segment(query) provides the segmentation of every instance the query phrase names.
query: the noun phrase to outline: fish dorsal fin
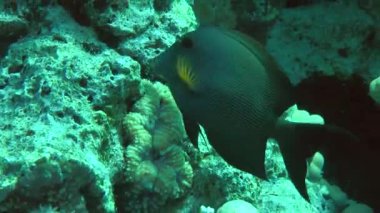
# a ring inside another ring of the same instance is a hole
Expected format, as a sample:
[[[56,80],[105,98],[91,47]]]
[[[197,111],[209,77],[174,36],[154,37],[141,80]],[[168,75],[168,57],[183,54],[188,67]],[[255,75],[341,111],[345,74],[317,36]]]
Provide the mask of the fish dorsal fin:
[[[270,64],[275,64],[273,60],[262,45],[257,41],[250,37],[244,34],[237,31],[229,30],[221,30],[224,34],[228,36],[234,40],[238,42],[246,48],[253,54],[255,55],[257,59],[261,62],[264,67],[269,68],[267,67],[272,65]]]
[[[269,75],[270,74],[273,78],[273,79],[278,81],[275,83],[281,82],[289,85],[290,87],[290,83],[289,80],[281,70],[280,68],[274,59],[268,52],[263,45],[251,37],[237,31],[227,30],[223,30],[221,29],[222,32],[236,41],[249,50],[262,64],[266,69]]]

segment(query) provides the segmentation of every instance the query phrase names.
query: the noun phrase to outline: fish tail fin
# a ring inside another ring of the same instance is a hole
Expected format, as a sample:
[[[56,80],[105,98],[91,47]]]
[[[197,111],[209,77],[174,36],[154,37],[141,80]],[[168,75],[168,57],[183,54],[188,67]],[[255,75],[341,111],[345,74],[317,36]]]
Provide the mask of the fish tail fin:
[[[350,132],[342,128],[332,125],[309,124],[303,123],[293,123],[284,121],[279,126],[278,124],[276,134],[274,137],[279,143],[280,147],[290,178],[299,192],[305,200],[309,201],[309,197],[307,193],[305,182],[307,168],[306,159],[310,158],[318,151],[326,158],[325,154],[330,156],[334,153],[339,153],[340,148],[358,141],[358,139]]]

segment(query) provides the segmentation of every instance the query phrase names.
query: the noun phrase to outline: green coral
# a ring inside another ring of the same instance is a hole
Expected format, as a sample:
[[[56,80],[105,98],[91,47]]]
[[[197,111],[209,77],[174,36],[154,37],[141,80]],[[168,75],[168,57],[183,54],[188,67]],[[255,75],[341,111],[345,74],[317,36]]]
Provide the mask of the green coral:
[[[152,83],[143,79],[140,84],[140,89],[139,93],[143,95],[134,105],[129,113],[125,116],[124,121],[126,133],[130,138],[131,142],[126,149],[125,153],[126,161],[126,168],[125,170],[127,182],[132,185],[132,190],[135,196],[143,197],[141,200],[153,199],[156,207],[162,205],[169,199],[176,199],[182,197],[192,185],[193,171],[189,162],[189,158],[180,145],[180,142],[184,140],[186,136],[181,115],[168,88],[160,83]],[[152,208],[151,206],[147,207],[143,204],[142,208]],[[150,194],[145,198],[144,194]]]

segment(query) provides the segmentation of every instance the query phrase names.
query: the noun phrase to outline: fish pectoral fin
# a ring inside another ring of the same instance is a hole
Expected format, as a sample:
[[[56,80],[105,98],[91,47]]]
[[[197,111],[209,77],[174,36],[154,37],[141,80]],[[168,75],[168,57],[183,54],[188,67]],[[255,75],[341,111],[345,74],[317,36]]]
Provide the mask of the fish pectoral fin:
[[[184,116],[184,119],[183,117],[186,132],[189,138],[189,139],[196,149],[197,147],[198,149],[198,137],[200,132],[200,128],[199,124],[191,119],[188,118]]]

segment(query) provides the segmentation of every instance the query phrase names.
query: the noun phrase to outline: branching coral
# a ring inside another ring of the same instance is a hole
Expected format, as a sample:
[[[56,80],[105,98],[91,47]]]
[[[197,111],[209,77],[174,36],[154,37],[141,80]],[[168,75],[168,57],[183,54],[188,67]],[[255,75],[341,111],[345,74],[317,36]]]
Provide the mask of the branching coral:
[[[131,138],[131,143],[127,148],[125,152],[126,160],[126,175],[128,183],[132,183],[134,192],[140,194],[148,193],[153,196],[157,195],[161,201],[179,198],[191,187],[193,175],[193,171],[188,159],[187,155],[180,146],[180,143],[186,136],[181,115],[168,88],[159,83],[152,83],[142,79],[140,86],[140,94],[144,94],[134,105],[130,113],[125,116],[124,123],[127,135]]]

